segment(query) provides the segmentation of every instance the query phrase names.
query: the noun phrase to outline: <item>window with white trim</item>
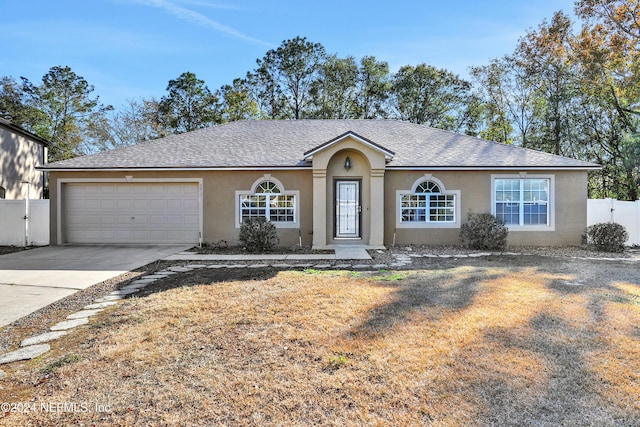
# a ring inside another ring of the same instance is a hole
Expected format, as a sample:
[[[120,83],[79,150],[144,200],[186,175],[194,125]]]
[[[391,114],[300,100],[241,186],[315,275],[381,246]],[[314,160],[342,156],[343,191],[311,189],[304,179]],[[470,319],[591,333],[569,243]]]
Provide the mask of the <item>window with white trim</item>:
[[[414,225],[418,226],[423,225],[452,225],[457,223],[457,204],[458,192],[446,191],[441,183],[432,178],[428,179],[422,179],[414,184],[414,188],[412,193],[404,192],[399,192],[399,223],[408,226]]]
[[[507,226],[551,226],[551,218],[550,204],[551,196],[551,178],[532,177],[530,178],[494,178],[494,214],[500,220],[504,221]]]
[[[269,177],[265,179],[261,179],[254,183],[252,191],[248,192],[237,192],[238,207],[237,226],[246,219],[263,217],[277,226],[291,226],[297,223],[297,204],[298,192],[286,192],[279,181]]]

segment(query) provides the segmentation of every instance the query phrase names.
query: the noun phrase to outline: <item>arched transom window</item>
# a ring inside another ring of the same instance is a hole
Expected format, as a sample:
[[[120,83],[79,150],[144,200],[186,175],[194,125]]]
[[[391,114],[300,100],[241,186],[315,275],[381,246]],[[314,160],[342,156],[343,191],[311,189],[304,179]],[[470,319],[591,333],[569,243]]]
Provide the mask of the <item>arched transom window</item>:
[[[414,193],[405,193],[400,195],[400,214],[402,223],[452,223],[456,221],[456,194],[449,193],[445,193],[441,184],[432,180],[425,180],[415,185]]]
[[[260,194],[265,193],[269,193],[278,194],[281,192],[278,186],[278,185],[271,181],[264,181],[259,184],[256,187],[255,193]]]
[[[286,192],[282,186],[277,180],[271,178],[269,179],[262,179],[252,187],[255,189],[251,192],[241,192],[238,194],[239,210],[238,224],[248,219],[262,217],[277,224],[293,224],[297,223],[296,207],[297,199],[297,192]]]

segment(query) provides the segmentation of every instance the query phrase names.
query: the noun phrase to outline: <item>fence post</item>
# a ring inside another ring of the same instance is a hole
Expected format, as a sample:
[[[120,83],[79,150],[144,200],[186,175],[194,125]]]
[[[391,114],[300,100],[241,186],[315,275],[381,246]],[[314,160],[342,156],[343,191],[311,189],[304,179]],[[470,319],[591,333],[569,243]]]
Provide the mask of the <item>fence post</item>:
[[[611,198],[607,198],[604,200],[607,200],[609,206],[610,214],[610,221],[608,222],[614,223],[615,221],[615,199]]]
[[[28,196],[25,200],[25,214],[24,218],[25,222],[25,247],[29,246],[30,244],[30,226],[29,222],[30,216],[30,204]]]

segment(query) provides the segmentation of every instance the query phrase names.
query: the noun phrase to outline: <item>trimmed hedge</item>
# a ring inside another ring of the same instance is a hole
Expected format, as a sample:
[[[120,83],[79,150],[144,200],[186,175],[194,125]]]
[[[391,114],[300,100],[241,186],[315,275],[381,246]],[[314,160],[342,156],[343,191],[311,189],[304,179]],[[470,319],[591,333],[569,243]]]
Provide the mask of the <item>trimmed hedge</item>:
[[[469,212],[467,222],[462,225],[459,237],[463,246],[477,250],[504,250],[507,245],[508,229],[505,224],[490,213],[479,213]]]
[[[250,252],[270,252],[273,248],[279,244],[279,239],[277,235],[276,228],[274,224],[268,221],[263,217],[256,218],[251,218],[243,221],[240,227],[239,239],[242,245]]]
[[[628,240],[629,235],[625,227],[617,223],[597,223],[586,228],[585,233],[587,245],[596,250],[606,252],[623,252],[625,249],[624,243]]]

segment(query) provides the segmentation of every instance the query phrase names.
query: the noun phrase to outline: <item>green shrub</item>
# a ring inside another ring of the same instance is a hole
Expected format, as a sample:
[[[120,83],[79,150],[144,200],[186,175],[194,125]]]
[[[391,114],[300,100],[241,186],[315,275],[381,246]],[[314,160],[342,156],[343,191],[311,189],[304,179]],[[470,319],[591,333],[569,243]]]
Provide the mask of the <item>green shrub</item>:
[[[629,236],[624,226],[617,223],[599,223],[587,227],[585,232],[587,245],[588,245],[596,250],[606,252],[623,252],[625,248],[624,245]]]
[[[504,250],[507,244],[508,230],[504,223],[500,221],[493,215],[489,213],[483,213],[477,214],[473,212],[469,212],[467,222],[462,225],[460,233],[460,240],[463,246],[473,249],[480,250]]]
[[[261,216],[260,218],[251,218],[243,221],[240,228],[239,239],[242,245],[250,252],[270,252],[279,242],[275,225]]]

